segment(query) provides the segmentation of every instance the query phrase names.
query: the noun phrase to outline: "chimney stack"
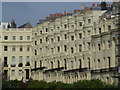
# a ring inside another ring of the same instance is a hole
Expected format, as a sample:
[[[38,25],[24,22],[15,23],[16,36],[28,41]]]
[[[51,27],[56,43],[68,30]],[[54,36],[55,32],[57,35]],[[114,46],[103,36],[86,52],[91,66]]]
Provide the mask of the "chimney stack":
[[[85,4],[82,4],[82,9],[85,9]]]

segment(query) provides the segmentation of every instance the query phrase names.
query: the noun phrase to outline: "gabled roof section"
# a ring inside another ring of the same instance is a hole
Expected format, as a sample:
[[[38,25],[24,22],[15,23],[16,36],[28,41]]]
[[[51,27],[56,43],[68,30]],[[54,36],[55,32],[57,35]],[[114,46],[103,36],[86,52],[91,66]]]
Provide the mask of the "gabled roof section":
[[[31,26],[30,22],[28,22],[18,27],[19,28],[32,28],[32,24]]]

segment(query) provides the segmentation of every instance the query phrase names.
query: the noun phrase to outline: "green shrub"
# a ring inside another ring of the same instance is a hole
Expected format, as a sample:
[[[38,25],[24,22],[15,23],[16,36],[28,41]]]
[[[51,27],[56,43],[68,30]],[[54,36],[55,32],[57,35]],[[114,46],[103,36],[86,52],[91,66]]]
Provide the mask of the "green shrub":
[[[72,87],[73,85],[73,88],[113,88],[115,86],[109,85],[99,80],[82,80],[84,81],[80,81],[73,83]]]
[[[24,83],[21,81],[13,80],[15,81],[3,81],[2,83],[2,87],[5,88],[42,88],[40,89],[45,88],[50,88],[54,89],[61,90],[61,88],[67,88],[65,89],[74,88],[115,88],[119,87],[120,89],[120,86],[116,86],[107,84],[103,82],[100,80],[84,80],[72,83],[73,84],[67,84],[59,82],[52,82],[48,83],[44,81],[33,80],[31,79],[28,83]]]
[[[36,81],[38,80],[32,81],[32,80],[28,82],[28,87],[26,88],[45,88],[43,87],[47,84],[46,83],[45,81]]]

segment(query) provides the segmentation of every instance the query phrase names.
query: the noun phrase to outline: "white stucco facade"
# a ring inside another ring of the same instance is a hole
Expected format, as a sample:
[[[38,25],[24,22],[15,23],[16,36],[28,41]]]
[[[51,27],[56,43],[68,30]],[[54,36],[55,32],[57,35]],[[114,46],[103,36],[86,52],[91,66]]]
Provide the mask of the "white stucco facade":
[[[32,48],[31,50],[32,36],[32,29],[30,28],[23,28],[25,29],[21,28],[22,29],[18,28],[9,28],[5,29],[2,29],[1,43],[2,48],[1,52],[2,50],[2,55],[1,60],[2,58],[3,71],[4,75],[3,75],[5,79],[12,80],[16,80],[14,79],[21,80],[25,80],[30,78],[30,68],[31,60],[31,56]]]

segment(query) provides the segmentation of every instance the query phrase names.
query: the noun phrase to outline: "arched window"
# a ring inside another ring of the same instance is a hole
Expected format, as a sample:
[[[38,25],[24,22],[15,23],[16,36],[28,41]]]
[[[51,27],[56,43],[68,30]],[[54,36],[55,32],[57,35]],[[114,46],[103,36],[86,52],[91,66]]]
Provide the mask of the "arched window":
[[[27,56],[26,59],[26,66],[30,66],[30,56]]]
[[[67,62],[65,58],[64,61],[64,68],[67,69]]]
[[[40,59],[40,67],[42,67],[42,61]]]
[[[79,60],[79,67],[81,70],[82,66],[82,62],[80,58]]]
[[[37,61],[34,61],[34,68],[37,68]]]
[[[58,59],[57,64],[58,62],[58,68],[60,68],[60,61]]]
[[[19,63],[22,63],[22,56],[20,56],[19,59]]]
[[[88,58],[88,68],[90,71],[90,58]]]
[[[108,58],[108,63],[109,69],[111,66],[111,60],[109,56]]]
[[[27,56],[26,61],[26,62],[30,62],[30,56]]]
[[[23,47],[21,45],[20,47],[20,51],[23,51]]]
[[[60,46],[57,46],[58,53],[60,53]]]
[[[74,53],[74,50],[72,46],[71,49],[71,53]]]
[[[53,69],[53,62],[51,60],[51,69]]]
[[[12,56],[12,65],[16,65],[15,58],[15,56]]]
[[[71,61],[71,69],[74,69],[74,63],[75,62]]]
[[[100,64],[100,59],[98,59],[98,66],[99,70],[101,65]]]

